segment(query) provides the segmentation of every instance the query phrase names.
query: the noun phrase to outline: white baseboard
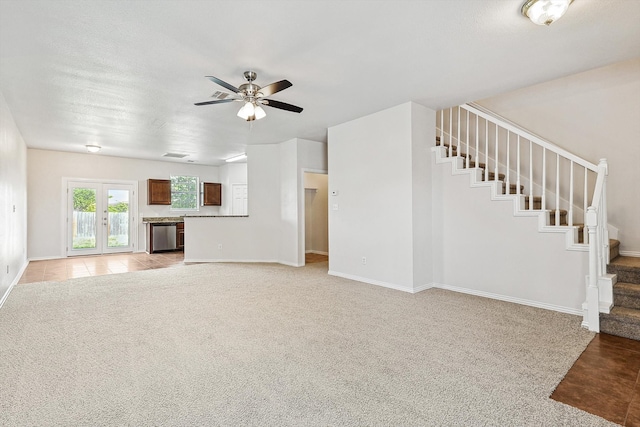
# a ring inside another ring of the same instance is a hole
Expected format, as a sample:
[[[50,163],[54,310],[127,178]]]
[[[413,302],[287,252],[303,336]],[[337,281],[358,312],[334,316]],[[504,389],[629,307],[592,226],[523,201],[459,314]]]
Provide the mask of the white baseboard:
[[[240,259],[189,259],[185,258],[183,262],[188,263],[281,263],[276,260],[262,260]]]
[[[4,295],[0,296],[0,308],[2,308],[3,304],[4,304],[13,288],[19,281],[27,267],[29,263],[28,259],[23,265],[14,279],[7,289]]]
[[[416,293],[433,287],[433,284],[429,283],[430,284],[420,285],[414,288],[410,288],[408,287],[386,282],[375,280],[353,275],[338,272],[329,270],[327,274],[334,276],[356,281],[374,285],[388,288],[405,292],[412,293]]]
[[[32,257],[28,259],[29,262],[34,261],[54,260],[60,259],[64,259],[67,257],[63,256],[50,256],[46,257]]]
[[[310,253],[315,254],[328,256],[329,254],[328,252],[313,250],[309,250],[305,251],[306,254]]]
[[[482,297],[529,306],[539,308],[570,314],[583,316],[583,310],[567,307],[566,307],[530,300],[482,291],[443,284],[434,283],[433,287]]]
[[[640,257],[640,252],[636,251],[619,251],[620,256],[636,257]]]

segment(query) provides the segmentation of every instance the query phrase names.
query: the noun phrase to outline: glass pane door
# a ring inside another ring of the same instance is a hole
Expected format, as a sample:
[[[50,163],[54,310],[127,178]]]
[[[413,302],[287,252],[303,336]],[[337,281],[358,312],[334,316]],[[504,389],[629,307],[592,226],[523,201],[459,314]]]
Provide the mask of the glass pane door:
[[[69,240],[67,248],[68,255],[93,254],[97,254],[101,253],[100,228],[101,218],[98,216],[101,210],[101,186],[97,184],[87,183],[80,183],[70,182],[68,189],[69,201],[68,199],[69,213],[67,220],[69,224]]]
[[[90,255],[119,252],[129,252],[134,249],[132,235],[133,225],[133,206],[134,186],[127,184],[112,184],[97,182],[77,182],[69,181],[68,186],[68,205],[67,226],[68,233],[67,256]]]
[[[103,211],[104,224],[106,237],[104,241],[105,246],[102,252],[123,252],[132,250],[131,237],[131,223],[132,219],[131,208],[131,200],[133,191],[132,186],[126,185],[104,184],[105,208]]]

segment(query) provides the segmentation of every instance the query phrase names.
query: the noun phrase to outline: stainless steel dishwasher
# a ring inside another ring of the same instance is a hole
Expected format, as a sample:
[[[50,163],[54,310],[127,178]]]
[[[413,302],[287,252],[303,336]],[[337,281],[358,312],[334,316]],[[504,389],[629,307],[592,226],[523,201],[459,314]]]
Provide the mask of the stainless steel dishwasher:
[[[177,228],[177,223],[154,223],[151,228],[153,235],[153,241],[152,250],[153,252],[167,250],[174,250],[178,247],[176,246]]]

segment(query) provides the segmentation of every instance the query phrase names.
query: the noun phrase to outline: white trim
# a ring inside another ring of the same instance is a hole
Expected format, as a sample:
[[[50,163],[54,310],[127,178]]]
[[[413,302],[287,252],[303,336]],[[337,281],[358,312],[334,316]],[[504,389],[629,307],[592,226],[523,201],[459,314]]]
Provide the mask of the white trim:
[[[640,251],[619,251],[620,256],[636,257],[640,257]]]
[[[583,315],[582,309],[578,309],[567,307],[559,306],[551,304],[543,303],[536,301],[519,298],[472,289],[442,284],[434,283],[432,287],[483,297],[508,302],[554,311],[581,316]]]
[[[186,258],[182,261],[185,263],[281,263],[277,260],[262,260],[240,259],[186,259]]]
[[[329,253],[324,251],[310,250],[306,250],[305,253],[307,254],[312,253],[310,254],[315,254],[328,256],[329,254]]]
[[[0,310],[8,297],[13,288],[19,281],[27,267],[29,263],[28,259],[23,265],[14,279],[7,289],[5,293],[0,298]]]
[[[68,188],[70,182],[91,183],[105,185],[105,184],[128,185],[132,186],[134,192],[130,203],[132,219],[130,223],[131,228],[130,232],[131,244],[131,251],[135,252],[139,246],[139,221],[138,223],[139,211],[138,203],[139,195],[139,182],[135,180],[103,179],[85,178],[62,177],[61,204],[61,214],[62,226],[60,231],[61,235],[61,253],[65,255],[61,258],[72,256],[77,256],[90,255],[80,253],[72,255],[68,255],[68,219],[69,201]],[[120,253],[122,252],[102,252],[94,255],[102,255],[112,253]],[[129,251],[123,251],[122,253],[126,253]],[[48,258],[52,260],[58,258]]]
[[[334,276],[356,281],[374,285],[392,289],[406,292],[411,293],[415,293],[434,287],[433,284],[420,285],[416,287],[412,288],[391,283],[375,280],[353,275],[338,272],[330,270],[329,269],[328,274]]]
[[[63,259],[68,258],[65,256],[50,256],[46,257],[32,257],[28,259],[29,262],[33,261],[37,261],[52,260]]]

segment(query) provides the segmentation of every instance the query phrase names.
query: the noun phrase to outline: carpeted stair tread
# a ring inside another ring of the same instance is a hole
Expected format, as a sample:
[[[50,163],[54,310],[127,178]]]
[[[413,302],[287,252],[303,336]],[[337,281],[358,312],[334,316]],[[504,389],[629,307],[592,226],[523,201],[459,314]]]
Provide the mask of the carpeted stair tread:
[[[510,189],[509,194],[517,194],[517,184],[510,184],[509,189]],[[507,188],[507,184],[503,182],[502,186],[503,194],[507,194],[506,190]],[[520,185],[520,194],[523,194],[524,192],[524,185]]]
[[[611,261],[607,267],[607,273],[612,274],[616,274],[618,281],[627,283],[640,284],[640,258],[634,257],[618,256]]]
[[[609,314],[600,313],[600,332],[601,332],[636,340],[640,340],[640,310],[624,307],[614,307]]]
[[[619,256],[619,249],[620,241],[619,241],[615,239],[610,239],[609,242],[609,261],[613,260]]]
[[[488,175],[488,179],[486,180],[491,181],[496,180],[495,177],[495,172],[489,172]],[[498,180],[500,181],[504,181],[506,176],[505,174],[501,173],[499,173],[498,176]],[[485,175],[486,171],[483,170],[482,175],[482,179],[484,182],[485,178]]]
[[[613,286],[614,302],[614,306],[630,308],[636,310],[640,310],[640,284],[618,282]]]

